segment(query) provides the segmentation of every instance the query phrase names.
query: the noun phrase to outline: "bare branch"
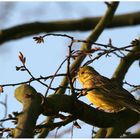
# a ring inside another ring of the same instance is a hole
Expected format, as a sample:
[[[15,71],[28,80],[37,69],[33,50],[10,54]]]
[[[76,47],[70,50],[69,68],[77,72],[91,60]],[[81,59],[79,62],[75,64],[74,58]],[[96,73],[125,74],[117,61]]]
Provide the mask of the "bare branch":
[[[88,38],[87,37],[86,41],[91,42],[95,42],[98,38],[104,29],[109,23],[112,19],[116,9],[118,5],[118,2],[113,2],[111,3],[112,7],[109,7],[105,14],[101,19],[94,29],[92,31]],[[87,56],[85,55],[81,56],[78,56],[80,57],[76,58],[72,65],[71,64],[70,71],[73,72],[74,70],[76,71],[79,67],[85,58]],[[86,44],[84,42],[81,48],[81,51],[86,51],[91,49],[91,44]],[[66,77],[65,77],[61,83],[60,86],[67,87],[68,83],[68,81]],[[59,90],[58,89],[57,94],[63,94],[65,92],[66,88],[64,88]],[[74,78],[74,73],[72,73],[72,78],[73,76]]]
[[[30,23],[16,26],[6,29],[1,30],[0,33],[0,44],[4,43],[11,40],[20,39],[20,38],[36,34],[45,32],[47,33],[51,32],[66,31],[77,31],[77,30],[81,31],[85,31],[93,29],[98,23],[101,18],[102,17],[96,17],[92,18],[87,18],[76,20],[55,21],[51,22],[44,23],[38,22]],[[140,24],[140,12],[133,12],[135,13],[131,13],[119,15],[115,16],[113,20],[109,22],[109,24],[104,28],[112,28],[128,26],[132,26]]]
[[[121,59],[119,64],[114,73],[112,77],[112,79],[114,79],[118,81],[118,83],[122,84],[122,82],[128,70],[133,63],[134,61],[135,63],[135,61],[140,59],[140,37],[138,41],[136,38],[136,40],[132,42],[133,46],[134,46],[131,53],[130,51],[126,56]]]

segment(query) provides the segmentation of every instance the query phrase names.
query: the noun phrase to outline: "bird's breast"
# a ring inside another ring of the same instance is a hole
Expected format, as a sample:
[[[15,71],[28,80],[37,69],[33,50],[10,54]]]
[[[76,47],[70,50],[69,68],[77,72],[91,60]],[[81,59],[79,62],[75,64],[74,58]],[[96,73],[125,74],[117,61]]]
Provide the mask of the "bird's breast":
[[[110,112],[116,112],[120,111],[123,107],[118,104],[116,100],[116,104],[114,100],[110,99],[108,99],[108,98],[104,96],[105,95],[101,93],[97,90],[91,90],[93,91],[89,91],[86,96],[91,103],[97,107],[103,110]]]

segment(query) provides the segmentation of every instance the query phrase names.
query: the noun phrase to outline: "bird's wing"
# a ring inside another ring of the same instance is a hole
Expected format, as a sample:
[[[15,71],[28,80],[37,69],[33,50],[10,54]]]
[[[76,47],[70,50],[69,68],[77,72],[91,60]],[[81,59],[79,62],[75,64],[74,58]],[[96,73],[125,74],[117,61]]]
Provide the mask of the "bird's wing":
[[[96,89],[92,89],[94,90],[98,90],[98,96],[104,96],[104,98],[110,102],[110,101],[115,103],[117,103],[125,107],[135,111],[139,113],[140,115],[140,101],[137,101],[131,93],[130,93],[118,84],[115,82],[105,77],[98,75],[100,76],[97,76],[93,78],[88,82],[93,84],[91,86]],[[87,84],[88,86],[88,83]]]
[[[95,84],[96,82],[96,87],[99,87],[100,91],[101,89],[107,97],[109,97],[120,100],[122,99],[125,100],[123,99],[128,100],[134,100],[134,96],[118,84],[115,82],[107,78],[102,76],[103,77],[98,77],[95,79],[94,80]]]

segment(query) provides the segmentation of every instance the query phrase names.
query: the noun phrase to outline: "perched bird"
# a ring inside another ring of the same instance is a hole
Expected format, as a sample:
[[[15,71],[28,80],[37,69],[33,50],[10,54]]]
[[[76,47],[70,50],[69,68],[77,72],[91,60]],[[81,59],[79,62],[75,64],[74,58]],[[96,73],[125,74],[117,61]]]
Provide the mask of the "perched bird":
[[[116,82],[101,75],[91,67],[89,66],[84,66],[80,68],[78,72],[78,79],[82,85],[86,90],[84,91],[87,91],[86,96],[93,105],[94,103],[94,105],[102,110],[109,112],[117,112],[123,109],[127,108],[137,112],[140,113],[140,102],[134,98],[134,96],[126,90]]]

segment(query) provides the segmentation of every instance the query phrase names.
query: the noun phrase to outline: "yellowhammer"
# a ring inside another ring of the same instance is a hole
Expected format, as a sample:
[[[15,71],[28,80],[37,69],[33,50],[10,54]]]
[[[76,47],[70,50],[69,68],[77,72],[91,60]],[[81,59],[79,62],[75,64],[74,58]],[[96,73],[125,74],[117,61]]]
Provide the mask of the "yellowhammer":
[[[96,106],[105,111],[112,112],[117,112],[125,108],[127,108],[137,112],[140,113],[140,102],[134,98],[134,96],[118,84],[115,82],[101,75],[91,67],[89,66],[84,66],[80,68],[78,74],[78,78],[82,85],[82,86],[88,90],[86,96],[89,100],[92,103]]]

